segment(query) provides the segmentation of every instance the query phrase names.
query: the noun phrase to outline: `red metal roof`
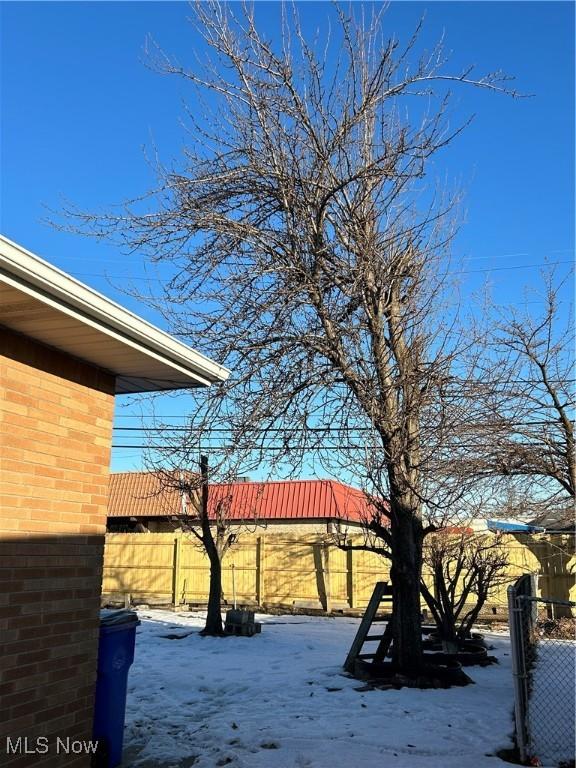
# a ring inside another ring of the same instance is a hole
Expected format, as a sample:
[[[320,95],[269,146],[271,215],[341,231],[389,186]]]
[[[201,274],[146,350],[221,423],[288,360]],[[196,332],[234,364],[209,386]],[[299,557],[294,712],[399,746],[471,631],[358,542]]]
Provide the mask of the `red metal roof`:
[[[370,517],[370,505],[363,491],[333,480],[301,480],[297,481],[245,482],[225,484],[211,484],[209,490],[209,516],[214,517],[217,503],[225,505],[225,514],[228,519],[237,520],[245,519],[280,520],[292,521],[296,520],[335,519],[361,522]],[[111,479],[108,515],[126,517],[174,516],[182,513],[182,494],[176,489],[164,488],[160,477],[152,473],[142,472],[112,473]]]
[[[217,503],[225,504],[226,517],[230,519],[301,520],[306,519],[338,519],[361,522],[369,516],[369,507],[365,494],[359,490],[333,480],[303,480],[299,481],[249,482],[210,486],[209,507],[212,514]]]

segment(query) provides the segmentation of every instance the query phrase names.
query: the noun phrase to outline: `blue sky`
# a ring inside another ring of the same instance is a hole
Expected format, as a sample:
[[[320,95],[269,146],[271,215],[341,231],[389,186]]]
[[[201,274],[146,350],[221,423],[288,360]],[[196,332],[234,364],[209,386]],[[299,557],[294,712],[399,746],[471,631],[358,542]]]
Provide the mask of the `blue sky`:
[[[145,155],[155,147],[165,162],[178,157],[186,137],[179,122],[188,93],[185,82],[157,74],[145,65],[144,41],[149,34],[166,50],[190,65],[200,44],[185,20],[190,11],[186,3],[154,2],[1,2],[1,43],[0,228],[3,234],[162,326],[161,317],[123,292],[130,283],[141,288],[148,285],[138,254],[127,256],[111,246],[52,229],[43,222],[49,208],[58,210],[65,198],[88,210],[102,209],[150,189],[155,180]],[[457,93],[455,120],[476,114],[472,125],[437,162],[436,174],[466,188],[465,221],[455,245],[455,259],[468,258],[467,290],[476,288],[489,277],[498,300],[512,302],[519,299],[523,286],[538,284],[539,269],[526,267],[546,260],[570,262],[574,251],[574,3],[562,2],[392,2],[386,18],[390,32],[406,38],[424,11],[426,16],[422,42],[432,44],[443,32],[455,68],[475,63],[479,73],[501,69],[516,77],[516,88],[532,97],[518,100],[468,89]],[[332,9],[327,2],[306,2],[299,5],[305,29],[323,28]],[[276,33],[279,7],[274,3],[257,3],[257,19],[273,39]],[[138,451],[115,450],[113,468],[136,468],[139,464]],[[161,409],[167,415],[180,414],[186,400],[170,398]],[[117,424],[128,424],[129,406],[118,407]]]

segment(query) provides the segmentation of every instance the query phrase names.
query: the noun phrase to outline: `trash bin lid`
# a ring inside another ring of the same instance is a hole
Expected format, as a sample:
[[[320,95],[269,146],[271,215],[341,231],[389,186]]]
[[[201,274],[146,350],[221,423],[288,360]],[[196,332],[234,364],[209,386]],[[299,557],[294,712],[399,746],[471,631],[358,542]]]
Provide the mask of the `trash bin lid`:
[[[128,609],[100,609],[100,626],[109,626],[122,624],[139,623],[138,617],[136,612]]]

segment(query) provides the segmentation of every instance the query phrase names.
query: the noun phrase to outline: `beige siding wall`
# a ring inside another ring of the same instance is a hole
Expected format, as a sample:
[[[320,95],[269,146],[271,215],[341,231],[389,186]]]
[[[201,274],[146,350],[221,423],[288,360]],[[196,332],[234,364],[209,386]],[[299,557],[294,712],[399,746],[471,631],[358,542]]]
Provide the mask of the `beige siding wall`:
[[[243,535],[240,541],[230,549],[224,561],[223,592],[228,603],[233,600],[233,579],[238,602],[274,606],[314,607],[328,609],[361,609],[366,606],[376,581],[389,579],[389,563],[381,556],[362,551],[344,552],[326,543],[321,536],[263,536],[257,533]],[[124,595],[152,604],[201,604],[207,601],[209,572],[207,560],[200,546],[190,534],[106,534],[103,593],[107,599],[117,599]],[[510,564],[508,573],[510,582],[523,573],[540,573],[540,594],[569,600],[569,589],[574,580],[567,570],[568,556],[563,555],[567,541],[537,540],[533,537],[511,538],[507,540]],[[500,613],[506,609],[506,583],[492,596],[486,611]]]

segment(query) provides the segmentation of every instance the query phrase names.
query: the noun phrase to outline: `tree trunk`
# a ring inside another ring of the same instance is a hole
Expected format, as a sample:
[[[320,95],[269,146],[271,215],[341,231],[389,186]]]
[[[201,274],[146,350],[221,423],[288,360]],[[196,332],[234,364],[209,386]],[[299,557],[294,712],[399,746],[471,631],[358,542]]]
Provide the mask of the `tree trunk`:
[[[393,614],[392,623],[393,635],[392,660],[397,671],[403,674],[412,675],[420,671],[423,664],[420,595],[420,582],[422,566],[421,544],[422,540],[422,525],[416,517],[408,517],[405,512],[391,515],[392,555],[391,575],[393,594]]]
[[[202,634],[219,636],[224,634],[223,629],[221,613],[221,581],[222,569],[221,562],[215,546],[208,551],[210,563],[210,584],[207,613],[205,627]]]
[[[221,613],[221,580],[222,571],[220,554],[215,543],[210,525],[208,510],[208,460],[206,456],[201,456],[202,494],[201,518],[202,536],[203,544],[210,561],[210,584],[208,605],[206,623],[202,634],[220,636],[224,634]]]
[[[474,607],[470,610],[462,621],[457,633],[458,639],[463,640],[471,638],[471,630],[484,606],[488,597],[488,594],[477,596],[477,601]]]
[[[435,568],[436,572],[434,576],[434,593],[438,606],[438,610],[441,620],[437,627],[440,636],[440,640],[444,643],[453,645],[457,640],[455,611],[453,603],[449,596],[448,589],[444,573],[444,558],[442,558]],[[450,557],[449,551],[444,557]]]
[[[457,640],[457,632],[455,622],[452,616],[445,613],[441,627],[439,628],[441,640],[446,643],[455,643]]]

